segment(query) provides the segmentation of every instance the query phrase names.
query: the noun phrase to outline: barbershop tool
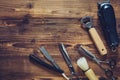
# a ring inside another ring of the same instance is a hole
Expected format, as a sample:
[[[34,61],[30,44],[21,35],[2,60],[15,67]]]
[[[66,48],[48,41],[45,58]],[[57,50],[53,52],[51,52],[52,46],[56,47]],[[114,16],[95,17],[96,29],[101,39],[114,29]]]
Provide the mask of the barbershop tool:
[[[60,69],[60,68],[56,63],[55,61],[50,55],[44,47],[39,48],[40,50],[43,54],[46,59],[58,69]]]
[[[77,60],[77,65],[84,71],[86,76],[87,76],[89,80],[99,80],[97,76],[96,76],[94,72],[89,66],[85,57],[82,57]]]
[[[94,55],[92,53],[86,49],[81,45],[78,50],[85,55],[98,64],[98,65],[105,73],[105,74],[109,79],[110,80],[117,80],[117,78],[113,76],[113,72],[109,69],[104,68],[101,64],[103,61],[101,61]]]
[[[98,15],[101,25],[104,35],[104,37],[105,37],[108,44],[108,45],[113,52],[115,52],[116,51],[119,44],[119,40],[116,28],[116,22],[114,10],[110,2],[110,0],[105,0],[102,2],[98,2]]]
[[[55,61],[49,54],[45,49],[46,48],[42,47],[40,49],[42,53],[43,51],[43,55],[46,56],[44,57],[48,59],[47,60],[53,65],[51,65],[40,59],[37,55],[33,54],[30,54],[29,57],[31,61],[35,62],[40,65],[49,69],[50,70],[52,70],[62,75],[66,80],[70,80],[65,74],[63,70],[57,65]]]
[[[63,43],[61,43],[60,45],[59,43],[59,48],[64,58],[64,60],[65,60],[68,67],[70,71],[72,76],[71,78],[72,80],[73,75],[76,79],[77,80],[81,80],[75,71],[75,70],[71,62],[71,60],[67,52]]]
[[[93,20],[91,16],[85,16],[87,17],[83,17],[81,20],[81,24],[84,25],[82,26],[88,29],[88,31],[90,34],[98,50],[101,55],[106,55],[107,53],[107,51],[101,39],[96,30],[93,26]]]

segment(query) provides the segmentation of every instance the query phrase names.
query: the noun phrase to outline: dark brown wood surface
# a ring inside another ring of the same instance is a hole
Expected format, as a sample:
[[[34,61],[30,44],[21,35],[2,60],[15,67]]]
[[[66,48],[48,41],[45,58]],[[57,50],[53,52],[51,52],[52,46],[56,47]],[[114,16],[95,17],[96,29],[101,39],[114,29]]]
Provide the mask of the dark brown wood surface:
[[[71,58],[73,64],[76,71],[80,77],[85,77],[81,69],[77,66],[76,62],[76,60],[83,56],[74,48],[78,45],[81,44],[96,55],[97,57],[101,58],[94,44],[86,30],[82,28],[79,21],[81,17],[86,16],[93,16],[94,20],[94,25],[97,31],[101,37],[108,51],[108,55],[107,58],[114,57],[116,58],[115,53],[111,53],[108,46],[107,45],[103,36],[103,35],[97,15],[97,2],[100,0],[0,0],[0,80],[66,80],[59,74],[58,74],[40,66],[34,64],[29,61],[29,54],[36,52],[40,55],[41,59],[45,60],[45,59],[42,55],[38,49],[38,47],[45,46],[45,47],[60,66],[65,72],[68,75],[70,75],[69,69],[68,69],[66,64],[60,52],[58,47],[58,43],[63,42],[66,46],[66,48]],[[120,0],[111,0],[111,2],[114,8],[117,22],[117,26],[118,36],[120,37],[120,5]],[[87,58],[90,67],[93,69],[97,76],[101,76],[105,77],[105,75],[103,71],[92,61],[88,59]],[[120,48],[118,48],[117,65],[115,69],[113,70],[114,74],[114,75],[118,77],[118,80],[120,80],[120,59],[119,54]]]

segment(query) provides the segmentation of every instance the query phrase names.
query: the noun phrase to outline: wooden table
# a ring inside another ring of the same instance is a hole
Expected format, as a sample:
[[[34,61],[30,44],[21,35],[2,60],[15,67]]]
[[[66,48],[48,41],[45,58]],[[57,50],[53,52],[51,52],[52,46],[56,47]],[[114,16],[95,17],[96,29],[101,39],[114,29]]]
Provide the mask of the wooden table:
[[[29,54],[36,52],[40,55],[41,59],[45,60],[41,53],[38,49],[38,47],[45,46],[45,47],[60,66],[65,72],[68,75],[70,75],[69,69],[68,69],[66,64],[60,52],[58,47],[58,43],[63,42],[66,46],[66,48],[71,58],[73,64],[76,71],[80,77],[85,77],[85,76],[81,69],[77,66],[76,62],[76,60],[83,56],[74,48],[78,45],[81,44],[84,46],[94,54],[98,57],[101,58],[92,40],[86,30],[82,28],[82,27],[79,21],[81,17],[86,16],[93,16],[94,20],[94,25],[97,31],[101,37],[109,53],[108,54],[108,58],[111,57],[115,57],[116,59],[115,53],[111,53],[108,46],[105,41],[100,25],[97,15],[97,4],[98,0],[1,0],[0,3],[0,80],[64,80],[64,79],[61,75],[42,67],[34,64],[29,61]],[[120,0],[111,0],[111,2],[114,8],[117,22],[117,27],[118,35],[120,38],[120,28],[119,30],[120,24]],[[97,76],[105,76],[104,72],[92,61],[88,59],[87,58],[90,67],[94,70]],[[118,60],[117,65],[115,69],[113,71],[115,76],[118,76],[120,80],[120,59],[119,55],[120,48],[118,48]]]

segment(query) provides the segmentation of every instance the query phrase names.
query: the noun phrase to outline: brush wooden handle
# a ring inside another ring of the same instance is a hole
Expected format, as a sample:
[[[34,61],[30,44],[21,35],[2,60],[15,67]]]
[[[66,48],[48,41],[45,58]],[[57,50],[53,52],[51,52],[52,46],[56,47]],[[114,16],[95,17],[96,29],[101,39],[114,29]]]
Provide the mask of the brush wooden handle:
[[[101,55],[103,55],[107,54],[107,51],[103,43],[96,30],[94,29],[96,28],[91,28],[90,27],[89,32],[97,48]]]
[[[90,69],[86,71],[85,74],[88,78],[90,80],[99,80],[97,76],[95,74],[92,69]]]

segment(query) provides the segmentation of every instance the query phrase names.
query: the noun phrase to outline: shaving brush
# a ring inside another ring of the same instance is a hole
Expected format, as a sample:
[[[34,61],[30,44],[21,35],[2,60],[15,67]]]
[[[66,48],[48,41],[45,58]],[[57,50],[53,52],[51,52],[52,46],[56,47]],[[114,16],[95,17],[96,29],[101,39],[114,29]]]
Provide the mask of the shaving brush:
[[[90,80],[100,80],[98,78],[93,71],[89,66],[85,57],[81,57],[81,58],[77,60],[77,65],[83,70],[85,74],[88,78]]]

